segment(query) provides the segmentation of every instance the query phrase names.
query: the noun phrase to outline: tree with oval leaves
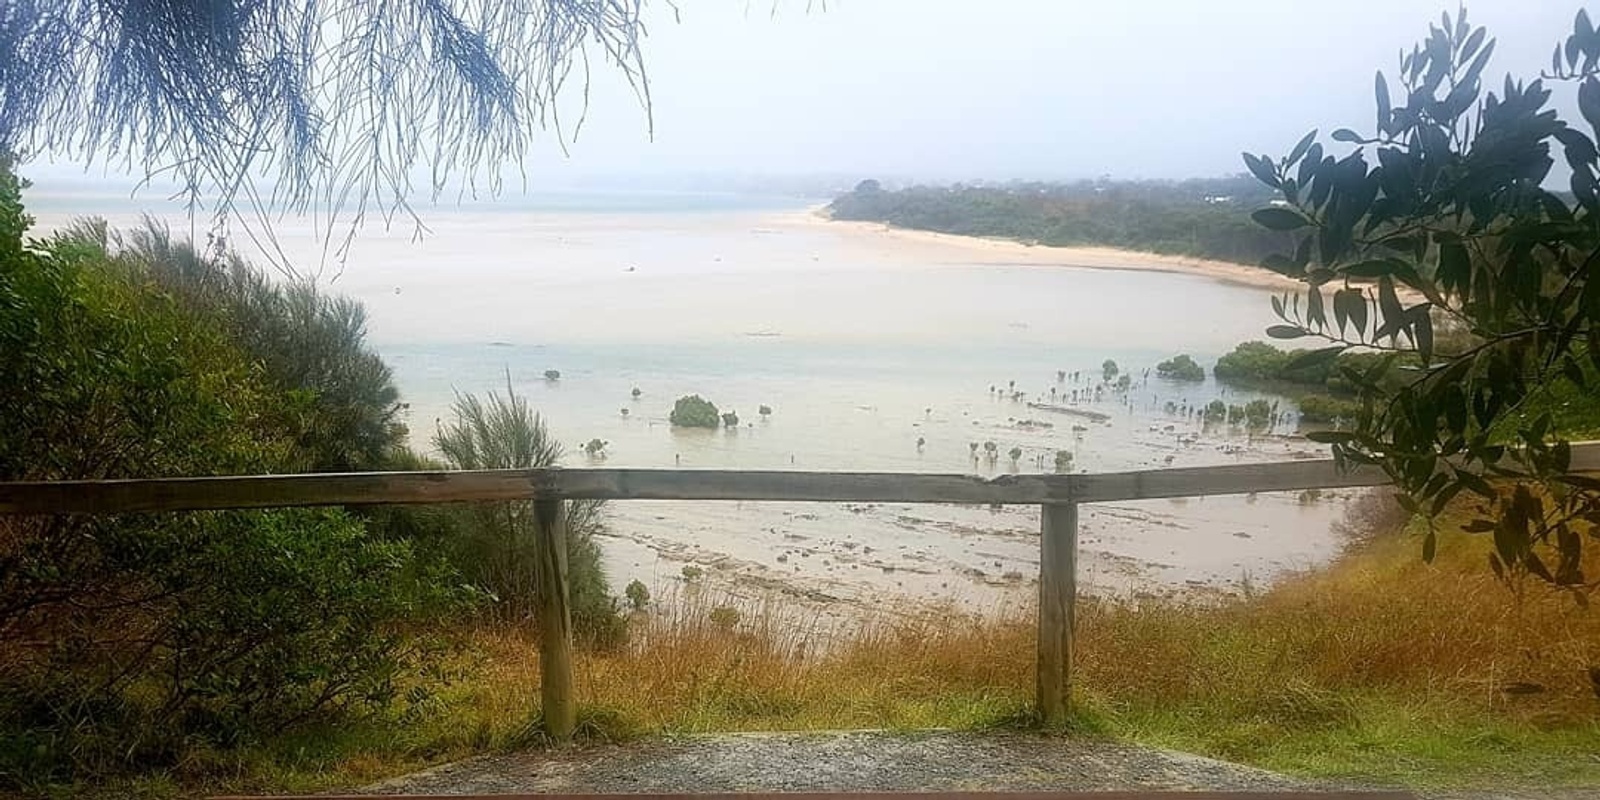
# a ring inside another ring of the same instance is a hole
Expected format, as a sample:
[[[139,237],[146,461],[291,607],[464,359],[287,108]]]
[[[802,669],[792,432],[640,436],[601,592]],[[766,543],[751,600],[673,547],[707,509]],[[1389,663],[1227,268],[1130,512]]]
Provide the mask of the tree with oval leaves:
[[[1470,26],[1463,11],[1432,26],[1426,40],[1401,57],[1395,89],[1381,71],[1375,78],[1376,118],[1368,133],[1340,128],[1326,148],[1311,131],[1281,160],[1245,153],[1245,164],[1256,177],[1278,191],[1282,201],[1253,215],[1262,226],[1296,234],[1295,252],[1271,257],[1265,266],[1304,280],[1306,290],[1273,300],[1280,323],[1267,330],[1273,338],[1319,338],[1326,345],[1300,356],[1298,366],[1331,361],[1347,349],[1384,354],[1362,367],[1336,366],[1361,398],[1352,429],[1314,434],[1344,465],[1377,464],[1393,479],[1405,508],[1433,519],[1463,492],[1481,496],[1467,530],[1493,534],[1492,569],[1508,581],[1528,574],[1573,591],[1580,599],[1597,581],[1582,569],[1582,548],[1600,523],[1600,480],[1573,472],[1568,438],[1592,423],[1574,415],[1600,386],[1600,156],[1600,36],[1584,11],[1577,14],[1572,33],[1556,48],[1549,71],[1528,82],[1506,77],[1496,89],[1484,78],[1495,44],[1483,28]],[[1567,121],[1549,105],[1553,89],[1574,86],[1582,120]],[[1547,188],[1558,155],[1571,170],[1570,195]],[[1432,559],[1437,538],[1431,527],[1423,543],[1424,558]]]

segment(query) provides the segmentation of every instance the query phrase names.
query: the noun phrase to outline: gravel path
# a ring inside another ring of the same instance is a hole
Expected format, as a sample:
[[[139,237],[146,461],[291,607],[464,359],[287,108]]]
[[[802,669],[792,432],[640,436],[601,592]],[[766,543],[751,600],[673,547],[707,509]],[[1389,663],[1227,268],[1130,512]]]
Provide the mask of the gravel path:
[[[722,734],[670,737],[618,745],[594,745],[477,757],[367,787],[362,792],[411,794],[544,793],[1025,790],[1099,791],[1144,789],[1240,791],[1331,790],[1354,787],[1298,779],[1250,767],[1184,754],[1094,739],[1052,737],[1014,732],[851,732]],[[1429,800],[1600,800],[1600,788],[1541,790],[1483,790],[1419,794]]]
[[[1272,790],[1333,788],[1247,767],[1193,756],[1104,741],[997,732],[938,732],[896,733],[855,731],[834,733],[727,734],[678,737],[616,745],[602,745],[479,757],[368,787],[364,791],[402,793],[862,791],[879,790]]]

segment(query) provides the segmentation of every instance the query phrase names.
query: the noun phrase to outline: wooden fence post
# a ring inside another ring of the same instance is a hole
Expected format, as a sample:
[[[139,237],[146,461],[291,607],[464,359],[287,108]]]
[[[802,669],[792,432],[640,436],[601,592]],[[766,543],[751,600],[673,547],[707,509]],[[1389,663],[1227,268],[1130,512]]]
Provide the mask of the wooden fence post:
[[[1071,682],[1071,667],[1075,621],[1077,541],[1077,503],[1044,503],[1042,511],[1038,628],[1037,675],[1037,707],[1042,722],[1048,726],[1059,726],[1067,721]]]
[[[546,733],[558,742],[570,739],[576,726],[576,711],[573,686],[571,623],[565,504],[561,499],[539,499],[534,502],[537,606],[540,641],[541,695],[542,713]]]

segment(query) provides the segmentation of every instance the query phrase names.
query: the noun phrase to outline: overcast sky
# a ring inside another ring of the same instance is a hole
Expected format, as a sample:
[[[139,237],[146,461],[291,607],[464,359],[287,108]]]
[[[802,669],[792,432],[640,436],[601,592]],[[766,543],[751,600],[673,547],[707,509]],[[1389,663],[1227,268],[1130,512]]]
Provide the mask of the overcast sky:
[[[839,174],[943,180],[1114,176],[1179,178],[1239,172],[1241,148],[1281,155],[1308,128],[1372,127],[1372,71],[1394,72],[1398,51],[1421,38],[1447,5],[1436,0],[1347,0],[1341,3],[1259,0],[835,0],[808,9],[803,1],[773,0],[679,0],[678,14],[658,0],[651,7],[646,57],[654,94],[655,137],[649,138],[643,109],[614,79],[598,77],[585,129],[564,157],[549,137],[530,160],[530,182],[570,183],[598,176]],[[1479,0],[1468,15],[1499,40],[1491,87],[1507,72],[1530,77],[1549,61],[1550,48],[1569,31],[1578,4],[1564,0]],[[63,174],[63,166],[32,165],[35,178]]]

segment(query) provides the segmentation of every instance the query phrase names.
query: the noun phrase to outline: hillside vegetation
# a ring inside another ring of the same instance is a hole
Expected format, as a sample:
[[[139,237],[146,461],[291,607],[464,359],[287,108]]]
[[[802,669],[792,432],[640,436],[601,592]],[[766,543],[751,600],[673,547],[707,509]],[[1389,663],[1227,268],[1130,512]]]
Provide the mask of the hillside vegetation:
[[[0,791],[170,770],[200,752],[232,750],[315,725],[340,724],[378,714],[422,714],[446,681],[436,664],[464,620],[525,619],[532,592],[527,516],[511,504],[460,509],[308,509],[99,517],[0,517]],[[403,407],[387,366],[366,344],[362,306],[306,285],[280,283],[226,252],[201,252],[156,226],[121,234],[91,220],[43,241],[28,240],[21,183],[0,158],[0,434],[0,480],[62,480],[422,468],[432,465],[404,447]],[[527,408],[464,397],[441,440],[452,467],[533,466],[496,461],[508,449],[552,461],[559,455]],[[575,622],[602,639],[621,625],[598,565],[596,509],[575,503],[569,542]]]

